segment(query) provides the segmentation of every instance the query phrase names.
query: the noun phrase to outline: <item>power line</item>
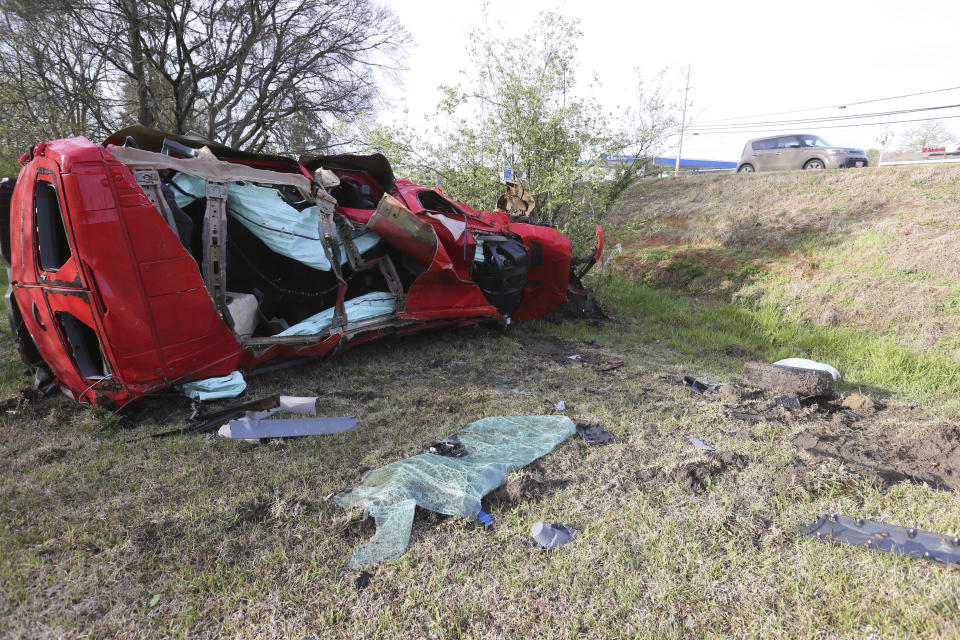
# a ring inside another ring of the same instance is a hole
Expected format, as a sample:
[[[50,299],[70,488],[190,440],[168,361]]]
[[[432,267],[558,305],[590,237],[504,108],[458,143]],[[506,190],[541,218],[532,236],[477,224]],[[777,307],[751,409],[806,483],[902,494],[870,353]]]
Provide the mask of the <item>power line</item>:
[[[925,118],[891,121],[883,121],[864,123],[859,123],[819,126],[816,129],[850,128],[855,127],[892,125],[908,123],[923,122],[960,118],[960,114],[950,116],[942,116],[931,118]],[[785,127],[779,126],[756,129],[731,130],[723,131],[707,131],[710,135],[725,134],[761,133],[765,132],[781,130]],[[691,135],[699,135],[699,132],[691,132]]]
[[[960,86],[940,89],[867,100],[810,108],[759,114],[706,121],[702,124],[720,123],[746,119],[808,112],[836,108],[844,108],[852,106],[892,100],[957,90],[960,90]]]
[[[832,116],[819,118],[799,119],[775,121],[736,123],[724,125],[716,125],[690,126],[691,131],[715,132],[734,131],[743,128],[754,128],[762,126],[777,126],[782,127],[849,120],[855,120],[876,117],[887,117],[895,115],[958,108],[960,104],[952,104],[930,107],[925,107],[873,113],[852,115]]]

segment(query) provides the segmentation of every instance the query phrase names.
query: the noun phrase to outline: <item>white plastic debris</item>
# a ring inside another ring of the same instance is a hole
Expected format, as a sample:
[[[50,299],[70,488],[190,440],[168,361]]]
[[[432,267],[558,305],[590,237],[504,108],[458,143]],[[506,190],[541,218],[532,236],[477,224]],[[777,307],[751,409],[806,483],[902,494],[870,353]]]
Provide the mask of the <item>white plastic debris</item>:
[[[712,451],[714,448],[706,444],[699,438],[690,438],[690,442],[699,449]]]
[[[562,411],[566,409],[565,401],[562,400],[554,404],[554,406],[557,410]]]
[[[316,397],[279,396],[279,406],[264,411],[254,412],[248,412],[248,417],[252,419],[262,419],[271,416],[276,413],[283,412],[287,412],[302,415],[316,416]]]
[[[827,364],[802,358],[785,358],[772,364],[776,365],[815,370],[825,371],[831,374],[835,381],[841,380],[841,373],[834,367]]]
[[[574,355],[572,355],[568,356],[568,359],[573,360],[581,360],[582,358],[580,355],[576,354]]]

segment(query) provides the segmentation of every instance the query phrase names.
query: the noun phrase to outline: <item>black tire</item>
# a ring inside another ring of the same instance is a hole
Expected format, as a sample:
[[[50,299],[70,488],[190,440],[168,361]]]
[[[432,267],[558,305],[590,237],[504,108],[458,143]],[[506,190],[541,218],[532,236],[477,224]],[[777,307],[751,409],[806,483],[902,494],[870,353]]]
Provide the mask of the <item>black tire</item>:
[[[24,324],[18,304],[13,292],[13,287],[9,286],[7,290],[5,297],[9,323],[16,346],[21,359],[33,372],[46,365],[32,337]]]
[[[804,170],[823,170],[826,168],[823,161],[815,158],[808,161],[803,167]]]
[[[751,173],[755,172],[754,167],[750,164],[744,164],[738,168],[737,173]]]

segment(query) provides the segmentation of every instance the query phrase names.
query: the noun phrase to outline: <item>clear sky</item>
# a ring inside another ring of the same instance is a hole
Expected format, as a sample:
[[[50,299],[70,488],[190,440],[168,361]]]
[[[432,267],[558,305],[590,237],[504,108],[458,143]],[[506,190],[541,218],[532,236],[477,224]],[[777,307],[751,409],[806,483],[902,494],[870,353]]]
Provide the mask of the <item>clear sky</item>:
[[[603,86],[599,97],[611,108],[634,91],[635,66],[649,76],[669,65],[676,92],[682,91],[687,65],[691,70],[690,112],[693,126],[707,127],[711,121],[831,106],[825,110],[747,118],[743,122],[850,115],[960,103],[960,90],[840,108],[836,105],[960,86],[960,0],[871,1],[695,0],[664,2],[489,0],[488,11],[493,21],[503,20],[508,32],[527,30],[539,12],[551,9],[581,21],[580,72],[586,77],[595,72]],[[404,86],[387,91],[396,104],[405,106],[416,123],[433,111],[439,99],[437,84],[456,82],[458,71],[471,65],[463,45],[469,31],[484,20],[481,3],[427,0],[386,0],[416,40],[409,52],[408,70],[399,74]],[[683,157],[737,160],[746,139],[764,135],[795,132],[817,133],[833,144],[865,148],[876,147],[883,125],[829,128],[840,122],[808,125],[770,126],[763,131],[712,132],[685,138]],[[890,120],[952,115],[942,123],[960,140],[960,107],[935,112],[890,116]],[[895,135],[913,125],[891,125]],[[398,110],[380,115],[385,120],[397,117]]]

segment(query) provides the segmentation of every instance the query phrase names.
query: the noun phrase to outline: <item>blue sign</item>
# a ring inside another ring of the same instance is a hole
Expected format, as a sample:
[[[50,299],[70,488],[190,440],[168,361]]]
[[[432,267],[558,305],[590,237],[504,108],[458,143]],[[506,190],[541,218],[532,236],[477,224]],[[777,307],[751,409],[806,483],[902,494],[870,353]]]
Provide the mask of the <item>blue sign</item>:
[[[504,165],[503,177],[504,181],[510,180],[512,177],[512,168],[509,163],[505,162]]]

